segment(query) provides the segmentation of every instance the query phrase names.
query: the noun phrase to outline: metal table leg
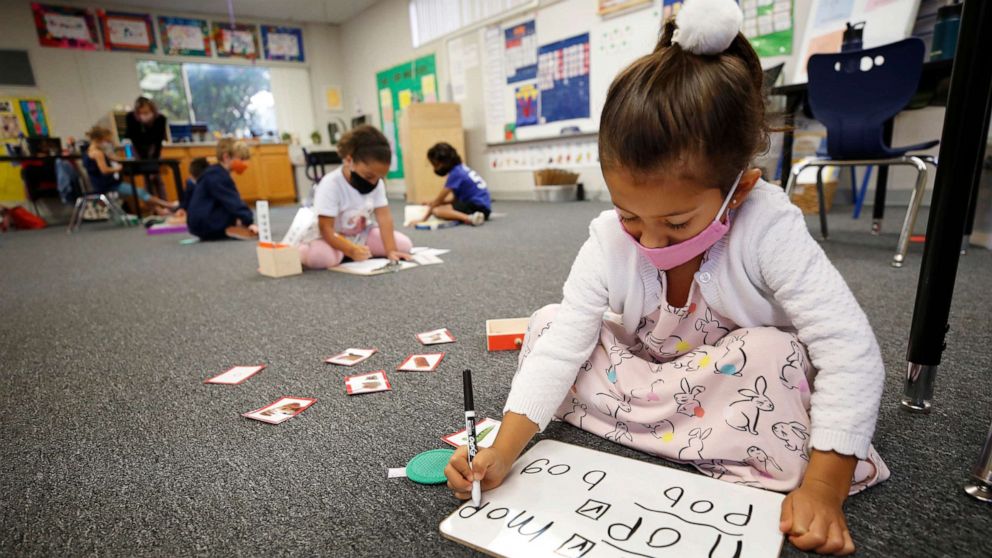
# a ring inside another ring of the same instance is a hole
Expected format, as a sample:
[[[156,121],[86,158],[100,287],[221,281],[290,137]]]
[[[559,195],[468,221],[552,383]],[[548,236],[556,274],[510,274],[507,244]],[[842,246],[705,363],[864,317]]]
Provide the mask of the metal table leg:
[[[978,460],[972,470],[971,478],[964,488],[965,492],[975,498],[985,502],[992,502],[992,428],[991,426],[988,435]]]
[[[961,242],[972,189],[978,187],[978,164],[984,155],[989,125],[987,109],[992,98],[992,58],[986,54],[992,51],[992,34],[981,30],[992,27],[992,2],[969,1],[964,3],[940,146],[939,165],[937,169],[931,213],[916,297],[907,355],[908,367],[902,404],[907,410],[925,412],[930,409],[935,377],[945,345],[944,341],[959,259]]]

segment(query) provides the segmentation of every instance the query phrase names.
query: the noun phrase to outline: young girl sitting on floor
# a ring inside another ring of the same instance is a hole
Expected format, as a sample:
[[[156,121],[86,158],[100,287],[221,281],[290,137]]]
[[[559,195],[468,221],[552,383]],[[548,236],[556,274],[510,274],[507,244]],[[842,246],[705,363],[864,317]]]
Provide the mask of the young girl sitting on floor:
[[[459,221],[465,224],[479,226],[489,219],[491,211],[491,198],[485,181],[473,170],[463,163],[456,149],[448,143],[440,142],[428,150],[427,157],[437,175],[447,177],[445,184],[438,196],[428,204],[428,210],[423,220],[427,220],[433,215],[443,219]]]
[[[386,257],[391,260],[408,259],[412,244],[409,238],[394,230],[394,222],[388,206],[383,178],[388,174],[392,154],[387,138],[375,128],[364,124],[348,132],[338,141],[338,151],[344,162],[343,166],[324,176],[316,187],[313,210],[318,216],[317,226],[321,237],[299,246],[301,260],[304,266],[317,269],[325,269],[339,265],[345,257],[360,261],[374,257]]]
[[[464,447],[455,453],[446,469],[449,485],[458,498],[469,498],[472,479],[481,480],[483,490],[499,485],[531,438],[554,417],[621,444],[694,467],[717,479],[789,493],[782,506],[780,528],[797,548],[829,554],[850,554],[854,549],[842,507],[847,496],[888,478],[889,472],[871,445],[885,375],[879,349],[867,319],[844,281],[808,232],[802,215],[778,186],[765,183],[750,162],[767,144],[760,59],[739,31],[742,15],[734,0],[688,0],[674,20],[666,22],[656,50],[625,69],[611,84],[601,117],[599,145],[603,173],[615,208],[594,219],[565,284],[562,304],[545,307],[532,316],[498,436],[491,448],[481,450],[469,470]]]
[[[94,126],[87,134],[90,142],[83,161],[94,193],[102,193],[115,192],[124,200],[128,200],[134,195],[135,187],[129,183],[122,181],[120,177],[123,167],[118,163],[110,159],[107,155],[108,148],[112,148],[112,134],[109,129],[99,126]],[[153,207],[156,213],[163,215],[169,214],[178,208],[178,203],[172,203],[152,195],[142,188],[136,188],[137,194],[140,201]]]

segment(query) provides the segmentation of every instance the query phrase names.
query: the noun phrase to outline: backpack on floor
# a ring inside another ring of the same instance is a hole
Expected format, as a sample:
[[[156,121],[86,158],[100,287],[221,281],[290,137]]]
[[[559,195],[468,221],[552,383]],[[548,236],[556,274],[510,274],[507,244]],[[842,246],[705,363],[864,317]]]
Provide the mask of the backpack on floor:
[[[22,207],[18,206],[9,209],[9,213],[10,219],[15,228],[24,230],[45,228],[48,224],[45,220]]]

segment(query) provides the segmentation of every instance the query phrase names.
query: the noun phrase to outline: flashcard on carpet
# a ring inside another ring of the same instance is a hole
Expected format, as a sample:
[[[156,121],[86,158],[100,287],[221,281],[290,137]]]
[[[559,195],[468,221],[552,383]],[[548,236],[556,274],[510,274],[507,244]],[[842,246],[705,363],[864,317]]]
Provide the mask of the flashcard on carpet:
[[[415,354],[411,355],[398,366],[396,370],[405,371],[414,371],[425,372],[434,371],[438,366],[446,353],[432,353],[430,354]]]
[[[483,448],[491,447],[495,439],[502,422],[500,421],[488,418],[484,418],[476,424],[476,442],[478,447]],[[467,434],[465,428],[442,437],[444,442],[456,448],[467,444]]]
[[[345,351],[337,355],[325,359],[325,362],[338,365],[347,366],[353,366],[366,360],[376,353],[377,349],[350,348]]]
[[[242,383],[255,374],[264,369],[267,365],[258,365],[256,366],[235,366],[220,374],[205,381],[204,383],[214,384],[235,385]]]
[[[251,419],[273,424],[279,424],[296,416],[308,408],[318,400],[314,398],[305,398],[284,396],[274,402],[259,409],[245,413],[241,416]]]
[[[355,395],[359,394],[391,390],[391,386],[384,370],[380,370],[375,372],[349,376],[345,378],[346,392],[349,395]]]
[[[417,339],[424,345],[429,345],[451,343],[456,342],[453,334],[446,328],[441,329],[420,333],[416,335]]]

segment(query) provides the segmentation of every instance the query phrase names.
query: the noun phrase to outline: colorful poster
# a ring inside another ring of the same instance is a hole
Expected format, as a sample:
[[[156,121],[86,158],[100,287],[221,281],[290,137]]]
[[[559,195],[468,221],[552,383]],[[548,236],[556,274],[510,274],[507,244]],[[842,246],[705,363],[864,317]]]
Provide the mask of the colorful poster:
[[[236,24],[213,22],[213,34],[214,42],[218,56],[223,57],[241,57],[255,60],[259,55],[257,36],[257,26],[253,24]]]
[[[409,104],[437,99],[436,82],[436,69],[435,56],[431,54],[377,73],[376,80],[379,99],[380,118],[383,132],[389,140],[393,150],[393,157],[388,178],[403,178],[403,155],[398,135],[398,124],[402,110]]]
[[[792,53],[793,33],[793,0],[741,0],[740,4],[744,15],[742,31],[760,57],[788,55]]]
[[[606,15],[630,9],[637,6],[645,6],[651,2],[651,0],[598,0],[598,6],[597,10],[599,15]]]
[[[516,127],[534,125],[538,123],[538,108],[539,92],[535,84],[529,83],[516,88],[515,92],[516,114]]]
[[[100,46],[96,23],[92,13],[87,9],[71,7],[56,6],[32,3],[35,24],[40,44],[47,47],[67,48],[89,50],[97,50]]]
[[[590,53],[589,34],[586,33],[557,42],[541,46],[538,53],[538,71],[537,82],[540,93],[540,124],[578,118],[588,118],[590,114]]]
[[[537,41],[535,21],[531,20],[504,29],[504,56],[507,79],[507,83],[514,83],[535,78],[537,73]]]
[[[105,47],[111,50],[119,50],[141,52],[151,52],[155,50],[156,44],[151,16],[147,15],[99,10],[98,13]]]
[[[341,88],[338,86],[327,86],[325,89],[325,109],[328,111],[333,111],[335,112],[343,110],[343,98]]]
[[[208,24],[206,20],[163,16],[159,16],[158,23],[163,53],[169,55],[200,56],[211,56]]]
[[[260,25],[263,48],[266,59],[288,61],[301,62],[305,61],[302,28]]]
[[[22,118],[29,137],[40,137],[49,136],[49,127],[42,101],[35,99],[21,99],[19,102]]]

